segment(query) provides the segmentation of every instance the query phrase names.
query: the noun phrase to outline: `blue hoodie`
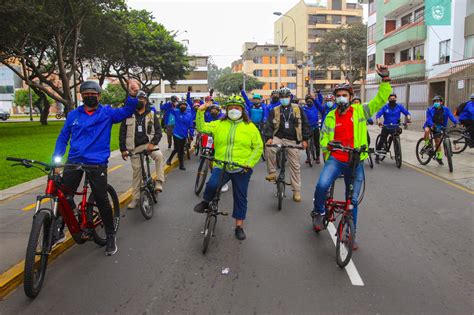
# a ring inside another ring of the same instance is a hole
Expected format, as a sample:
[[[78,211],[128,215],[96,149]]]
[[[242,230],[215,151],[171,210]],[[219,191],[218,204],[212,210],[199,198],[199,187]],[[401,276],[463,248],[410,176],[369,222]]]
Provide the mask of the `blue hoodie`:
[[[410,115],[409,111],[402,105],[398,103],[392,108],[389,104],[387,104],[381,108],[376,115],[377,120],[378,119],[382,116],[384,117],[384,123],[382,123],[386,126],[390,125],[394,125],[398,126],[399,120],[400,122],[400,117],[402,113],[406,116]]]
[[[433,106],[429,107],[426,112],[426,121],[423,127],[423,128],[428,127],[440,127],[447,128],[448,118],[455,124],[459,123],[458,122],[456,118],[454,116],[449,108],[443,105],[442,105],[440,109],[437,109]],[[441,124],[442,125],[435,125],[434,120],[433,122],[434,115],[435,117],[436,110],[443,110],[443,120]]]
[[[474,101],[470,101],[468,102],[467,102],[463,110],[459,115],[459,120],[462,121],[470,120],[474,120]]]
[[[254,124],[259,124],[263,122],[263,123],[267,121],[269,111],[267,106],[265,103],[261,102],[259,108],[254,107],[254,106],[253,102],[249,99],[245,91],[246,90],[241,90],[241,94],[245,101],[246,105],[246,110]]]
[[[53,157],[62,157],[65,153],[68,141],[70,145],[68,160],[71,163],[79,164],[79,163],[95,165],[107,165],[110,154],[110,141],[112,124],[120,122],[133,115],[138,101],[138,99],[128,96],[125,102],[125,106],[121,108],[114,108],[100,104],[92,115],[87,114],[83,105],[74,110],[69,113],[57,140],[54,152]]]
[[[160,104],[160,109],[163,113],[164,112],[163,118],[165,126],[166,125],[174,125],[174,121],[170,121],[170,113],[173,108],[172,106],[172,102],[167,102],[161,105]]]
[[[176,108],[169,113],[175,117],[175,126],[173,130],[173,135],[181,139],[186,139],[190,134],[191,136],[194,134],[193,125],[193,121],[192,114],[186,110],[183,114],[179,109],[180,108]]]

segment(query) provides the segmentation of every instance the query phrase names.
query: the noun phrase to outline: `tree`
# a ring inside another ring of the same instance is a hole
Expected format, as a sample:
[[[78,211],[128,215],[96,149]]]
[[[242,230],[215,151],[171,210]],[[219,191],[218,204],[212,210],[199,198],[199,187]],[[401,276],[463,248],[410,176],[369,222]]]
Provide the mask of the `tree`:
[[[49,114],[50,105],[54,104],[54,100],[50,97],[49,97],[38,89],[32,89],[31,93],[32,97],[32,106],[36,107],[40,113],[40,121],[42,125],[47,125],[47,117]],[[14,104],[17,106],[29,106],[29,94],[28,89],[16,89],[14,96]]]
[[[102,91],[101,98],[101,103],[105,104],[109,104],[115,107],[120,104],[124,104],[123,103],[126,97],[126,91],[122,88],[120,84],[108,84],[106,88]]]
[[[317,42],[317,53],[315,56],[315,64],[318,69],[327,70],[332,67],[336,67],[342,71],[347,81],[351,84],[365,76],[366,61],[367,55],[367,25],[360,23],[345,25],[327,32],[321,37],[321,41]]]
[[[217,90],[225,95],[240,94],[240,88],[238,88],[242,85],[243,79],[243,73],[231,73],[229,74],[225,74],[219,77],[219,78],[215,83],[215,87]],[[258,89],[262,88],[264,83],[255,78],[256,77],[246,75],[246,89],[249,90]]]
[[[208,79],[209,85],[211,88],[215,88],[215,84],[218,79],[223,75],[232,73],[232,71],[230,67],[223,68],[219,68],[217,65],[210,61],[208,64]]]

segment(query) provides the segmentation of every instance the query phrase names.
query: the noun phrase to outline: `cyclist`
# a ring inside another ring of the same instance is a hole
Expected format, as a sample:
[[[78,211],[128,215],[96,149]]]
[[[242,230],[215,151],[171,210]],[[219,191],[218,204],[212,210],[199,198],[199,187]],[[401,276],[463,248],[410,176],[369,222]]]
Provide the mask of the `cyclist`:
[[[162,129],[157,115],[146,106],[147,102],[147,94],[140,90],[137,94],[138,104],[133,116],[122,122],[120,129],[119,142],[123,160],[127,160],[130,153],[134,153],[141,152],[145,150],[151,151],[158,148],[158,145],[162,137]],[[133,200],[129,203],[128,208],[132,209],[136,207],[139,199],[142,174],[140,157],[134,154],[131,159],[133,173],[132,178]],[[164,165],[164,159],[161,151],[154,151],[150,153],[151,158],[155,161],[157,178],[156,187],[156,191],[161,192],[163,188],[163,184],[165,179],[163,167]]]
[[[132,115],[138,102],[135,97],[139,89],[137,82],[130,82],[130,92],[125,102],[125,106],[121,108],[115,108],[100,104],[101,87],[94,81],[85,81],[80,86],[80,93],[84,104],[69,113],[57,140],[53,156],[55,163],[62,158],[69,142],[69,150],[67,164],[77,164],[96,165],[100,168],[91,170],[86,173],[104,225],[106,234],[106,255],[113,255],[118,251],[114,226],[112,209],[107,194],[107,167],[110,154],[110,137],[113,124],[121,122]],[[63,175],[63,183],[71,192],[75,192],[83,177],[84,171],[65,167]],[[63,238],[64,225],[60,231],[61,238]]]
[[[409,111],[401,104],[397,102],[397,96],[395,93],[391,93],[388,99],[388,103],[377,112],[376,117],[377,124],[382,127],[380,139],[379,143],[376,146],[376,151],[381,151],[385,144],[386,144],[388,135],[396,132],[399,127],[400,118],[402,113],[406,116],[408,122],[411,120],[411,115]],[[377,154],[375,159],[376,163],[379,163],[379,155]],[[383,115],[383,125],[380,119]]]
[[[316,163],[320,165],[320,145],[319,138],[320,134],[319,125],[319,117],[318,113],[321,106],[316,106],[315,101],[312,96],[308,94],[305,98],[305,104],[303,108],[308,119],[309,124],[311,131],[311,135],[316,151]],[[309,159],[311,158],[311,153],[307,158],[306,163],[309,163]]]
[[[465,126],[465,127],[468,132],[470,137],[470,141],[469,145],[470,147],[474,146],[474,92],[470,97],[470,101],[468,101],[464,103],[457,107],[456,114],[460,123]]]
[[[266,143],[271,144],[296,145],[302,143],[304,150],[307,146],[307,141],[311,135],[307,117],[303,109],[296,104],[290,104],[292,93],[287,87],[280,90],[280,101],[281,105],[273,108],[269,113],[268,122],[265,131],[265,138],[268,139]],[[293,196],[293,200],[297,202],[301,202],[301,180],[299,154],[299,149],[289,149],[287,150]],[[266,150],[266,158],[268,175],[265,180],[271,181],[275,181],[277,177],[276,170],[276,158],[277,148],[269,147]]]
[[[323,105],[318,105],[318,103],[316,103],[316,106],[318,106],[318,110],[320,111],[321,115],[321,128],[328,113],[337,108],[337,103],[336,105],[334,95],[330,94],[332,95],[328,95],[324,98],[324,102]]]
[[[274,90],[271,92],[270,99],[270,103],[267,107],[268,114],[270,111],[270,110],[277,106],[281,105],[280,100],[280,95],[279,91],[281,90]]]
[[[437,148],[441,138],[442,130],[446,128],[448,123],[448,118],[455,124],[459,123],[455,117],[454,117],[451,111],[448,107],[444,106],[444,99],[438,95],[432,98],[433,105],[427,109],[426,114],[426,121],[423,127],[425,131],[424,137],[425,139],[425,147],[430,145],[430,134],[432,131]],[[441,146],[440,145],[436,154],[436,159],[439,164],[443,166]]]
[[[178,104],[178,100],[177,96],[172,95],[174,96],[171,96],[171,101],[164,104],[160,105],[160,109],[164,114],[163,119],[167,137],[168,145],[168,149],[170,149],[172,145],[173,135],[173,131],[175,124],[175,119],[174,115],[171,115],[171,112],[174,111]]]
[[[192,114],[187,110],[187,106],[186,101],[180,100],[178,103],[178,108],[169,112],[175,119],[175,125],[173,133],[174,148],[166,163],[170,165],[175,154],[178,154],[179,166],[179,170],[187,170],[184,166],[184,153],[186,142],[189,137],[192,142],[192,137],[194,133],[193,128],[193,123]]]
[[[263,128],[263,124],[266,122],[268,114],[267,105],[262,102],[262,97],[260,94],[254,93],[251,100],[248,97],[245,91],[241,87],[241,94],[246,104],[246,109],[249,115],[251,120],[257,127],[260,131]]]
[[[246,237],[242,226],[247,214],[247,197],[248,187],[252,173],[252,169],[258,162],[263,151],[263,144],[258,130],[254,124],[252,124],[245,110],[245,103],[242,97],[238,96],[232,96],[225,104],[227,110],[226,115],[223,119],[207,123],[204,120],[204,113],[208,107],[212,104],[210,101],[201,106],[197,114],[197,128],[199,132],[208,134],[213,137],[215,151],[214,155],[216,159],[232,162],[247,166],[245,169],[237,168],[231,168],[224,174],[224,183],[232,180],[233,195],[234,203],[232,216],[235,220],[235,235],[238,240],[244,240]],[[215,194],[221,173],[220,165],[216,165],[206,186],[202,201],[194,207],[194,211],[200,213],[204,213]]]
[[[347,191],[352,181],[352,170],[349,163],[349,155],[347,152],[337,151],[330,152],[327,147],[332,140],[339,141],[345,146],[349,146],[355,148],[359,148],[364,145],[367,146],[367,131],[366,120],[378,111],[385,103],[391,91],[389,72],[387,66],[383,65],[377,65],[376,71],[382,78],[382,82],[379,87],[376,97],[367,104],[352,104],[352,99],[354,96],[353,88],[347,84],[342,84],[336,87],[333,93],[336,97],[337,109],[328,113],[324,122],[321,132],[321,144],[326,160],[314,193],[314,206],[312,211],[313,223],[316,230],[321,230],[325,213],[326,194],[329,188],[340,175],[344,173],[344,179]],[[356,169],[353,190],[352,202],[354,206],[353,211],[354,226],[356,227],[357,223],[358,205],[358,199],[361,187],[364,180],[364,172],[363,163],[360,163]],[[361,160],[367,159],[368,154],[366,153],[361,153]],[[359,247],[354,239],[354,250]]]

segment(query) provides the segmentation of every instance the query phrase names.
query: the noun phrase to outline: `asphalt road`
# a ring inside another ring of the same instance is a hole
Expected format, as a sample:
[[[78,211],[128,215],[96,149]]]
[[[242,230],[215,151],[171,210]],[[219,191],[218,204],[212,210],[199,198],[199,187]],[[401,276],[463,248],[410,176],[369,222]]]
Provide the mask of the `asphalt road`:
[[[264,181],[265,169],[261,163],[253,174],[249,192],[249,211],[246,226],[247,240],[240,242],[233,237],[233,222],[231,218],[219,218],[216,237],[212,239],[207,256],[201,254],[201,227],[204,217],[191,211],[199,199],[193,193],[193,181],[197,164],[195,160],[187,163],[187,171],[173,171],[169,176],[152,221],[145,221],[138,210],[128,211],[122,221],[118,239],[119,252],[114,257],[105,257],[103,250],[90,243],[72,248],[49,267],[42,293],[31,302],[20,287],[0,304],[0,314],[31,314],[56,313],[79,314],[113,313],[134,314],[289,314],[346,313],[473,314],[473,196],[405,166],[400,171],[390,162],[366,170],[366,195],[359,213],[358,237],[360,248],[352,259],[365,286],[354,286],[345,270],[340,269],[335,262],[335,248],[327,231],[317,236],[312,230],[309,214],[314,188],[321,166],[312,167],[303,166],[303,203],[293,203],[290,192],[280,213],[276,208],[273,185]],[[224,194],[221,206],[231,211],[231,192]],[[229,275],[221,274],[222,268],[229,268]]]

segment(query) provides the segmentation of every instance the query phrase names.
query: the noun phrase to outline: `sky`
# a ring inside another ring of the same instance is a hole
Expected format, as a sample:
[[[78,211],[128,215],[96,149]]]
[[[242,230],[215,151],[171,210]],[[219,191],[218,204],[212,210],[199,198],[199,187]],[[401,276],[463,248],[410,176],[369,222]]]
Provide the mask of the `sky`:
[[[243,42],[254,41],[261,43],[273,43],[274,34],[273,29],[274,22],[279,18],[272,13],[276,11],[286,12],[300,0],[242,0],[238,1],[232,0],[178,0],[174,1],[166,0],[128,0],[128,5],[134,9],[145,9],[152,12],[157,21],[162,24],[169,30],[177,30],[182,31],[177,40],[189,40],[188,50],[190,54],[196,53],[211,56],[213,61],[221,68],[231,66],[232,61],[239,59],[242,52]],[[186,46],[188,42],[183,42]]]

